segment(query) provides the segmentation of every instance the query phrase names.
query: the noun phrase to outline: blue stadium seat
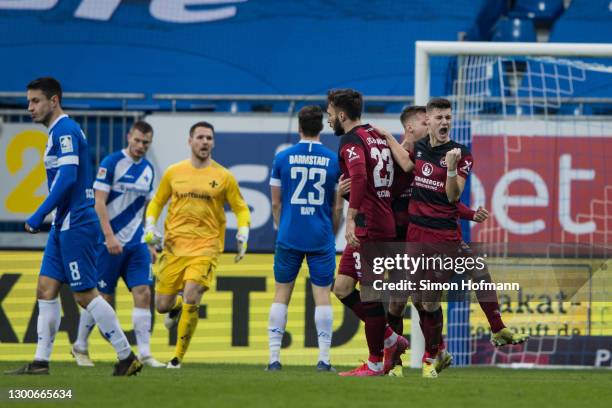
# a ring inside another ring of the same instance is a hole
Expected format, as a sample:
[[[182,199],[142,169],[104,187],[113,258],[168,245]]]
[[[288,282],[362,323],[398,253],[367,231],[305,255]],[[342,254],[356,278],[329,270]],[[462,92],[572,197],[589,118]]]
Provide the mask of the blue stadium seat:
[[[528,19],[512,18],[502,17],[498,22],[493,29],[493,41],[512,42],[533,42],[537,41],[535,29],[532,20]]]
[[[612,0],[573,0],[569,7],[561,16],[554,25],[551,32],[550,42],[593,43],[612,43]],[[573,94],[578,97],[612,97],[612,74],[587,71],[587,80],[583,82],[576,82]],[[612,58],[606,59],[589,59],[588,62],[598,63],[608,66],[612,66]]]
[[[529,18],[544,21],[552,21],[559,17],[564,10],[563,0],[517,0],[512,10],[512,15],[521,18]]]

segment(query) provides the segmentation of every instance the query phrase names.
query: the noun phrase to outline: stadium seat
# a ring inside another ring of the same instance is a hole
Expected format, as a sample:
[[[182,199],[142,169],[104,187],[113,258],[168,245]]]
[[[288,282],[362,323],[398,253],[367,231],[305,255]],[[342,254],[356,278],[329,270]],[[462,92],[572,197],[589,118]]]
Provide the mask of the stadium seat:
[[[612,6],[612,2],[608,0],[573,0],[569,7],[560,17],[553,26],[550,37],[550,42],[595,43],[612,43]],[[573,95],[577,97],[612,97],[612,74],[592,71],[586,71],[587,80],[575,82]],[[591,58],[586,60],[591,63],[598,63],[608,67],[612,66],[612,58],[602,59]]]
[[[535,29],[532,20],[528,19],[510,18],[502,17],[498,22],[493,29],[493,41],[512,42],[533,42],[537,41]]]
[[[516,0],[516,3],[511,11],[513,16],[521,18],[528,18],[543,21],[553,21],[559,17],[564,10],[563,0]]]

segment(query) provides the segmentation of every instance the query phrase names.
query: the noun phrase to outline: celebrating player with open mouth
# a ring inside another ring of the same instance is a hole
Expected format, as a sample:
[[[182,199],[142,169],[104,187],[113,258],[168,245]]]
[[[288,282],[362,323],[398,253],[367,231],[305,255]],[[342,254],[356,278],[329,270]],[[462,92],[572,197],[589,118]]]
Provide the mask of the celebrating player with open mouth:
[[[450,135],[452,115],[450,102],[442,98],[433,98],[427,105],[427,120],[430,136],[417,141],[412,152],[407,152],[390,133],[381,130],[388,142],[394,157],[405,172],[413,171],[412,193],[408,209],[410,222],[407,234],[407,242],[420,243],[443,243],[456,244],[458,249],[463,243],[457,227],[458,210],[457,204],[464,189],[467,178],[473,166],[473,158],[467,147],[451,140]],[[446,350],[442,337],[443,317],[438,294],[428,294],[427,301],[421,302],[422,310],[420,311],[421,325],[425,339],[425,353],[423,357],[423,376],[427,378],[435,378],[440,370],[449,364],[452,358]],[[523,343],[528,336],[513,333],[503,324],[495,291],[487,291],[476,292],[478,299],[485,299],[480,304],[488,319],[492,330],[492,342],[497,346]],[[487,273],[479,278],[491,280]]]

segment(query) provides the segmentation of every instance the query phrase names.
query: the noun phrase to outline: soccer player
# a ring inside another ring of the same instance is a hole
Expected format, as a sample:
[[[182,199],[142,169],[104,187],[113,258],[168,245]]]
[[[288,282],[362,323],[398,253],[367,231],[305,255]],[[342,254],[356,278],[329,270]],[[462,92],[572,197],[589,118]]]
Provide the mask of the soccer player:
[[[433,98],[427,105],[427,118],[429,137],[422,139],[415,144],[414,151],[408,153],[389,132],[383,132],[398,163],[405,172],[414,171],[411,195],[409,206],[409,225],[407,235],[407,242],[424,243],[449,243],[461,248],[463,243],[457,224],[458,208],[457,204],[465,186],[465,182],[473,166],[473,158],[467,147],[451,140],[450,135],[452,115],[450,102],[442,98]],[[422,302],[421,325],[425,339],[426,349],[423,358],[423,377],[435,378],[440,370],[449,364],[452,358],[446,350],[442,339],[443,317],[438,299],[440,294],[428,294],[428,300]],[[496,292],[482,291],[487,293],[476,293],[477,297],[489,301],[480,303],[492,328],[492,342],[497,346],[508,344],[519,344],[526,340],[527,336],[512,333],[502,322]]]
[[[328,92],[328,123],[337,136],[341,136],[339,151],[340,166],[344,177],[352,179],[345,233],[347,244],[340,261],[337,278],[334,284],[334,294],[365,323],[366,338],[369,350],[369,357],[367,362],[353,370],[339,374],[345,376],[377,376],[382,375],[390,370],[395,359],[404,352],[408,345],[406,339],[396,334],[386,323],[385,311],[382,303],[370,294],[365,296],[356,287],[356,282],[360,283],[362,292],[372,290],[368,287],[369,271],[361,268],[370,264],[370,260],[363,256],[359,246],[387,240],[391,241],[395,235],[395,229],[391,204],[391,195],[390,188],[393,180],[394,164],[386,140],[375,131],[370,125],[361,123],[361,114],[363,107],[363,99],[360,93],[351,89],[339,89]]]
[[[317,371],[335,371],[330,362],[333,318],[330,294],[336,264],[335,235],[342,218],[343,200],[335,197],[336,186],[340,173],[337,155],[321,144],[319,135],[323,127],[323,112],[319,106],[305,106],[298,112],[300,143],[275,155],[270,182],[274,223],[278,228],[274,261],[275,295],[270,310],[268,327],[270,358],[267,371],[281,370],[280,348],[287,321],[287,311],[296,278],[305,256],[308,263],[315,305],[314,319],[318,336],[319,352]]]
[[[394,212],[396,227],[395,242],[405,242],[409,221],[408,209],[411,185],[413,180],[412,173],[408,173],[404,176],[395,177],[393,184],[393,196],[392,207]],[[400,143],[406,151],[413,151],[415,143],[427,136],[428,132],[426,112],[426,106],[413,105],[405,108],[400,115],[400,121],[404,130]],[[403,315],[407,300],[392,300],[389,303],[387,318],[389,326],[399,335],[403,335]],[[459,201],[457,204],[459,217],[465,219],[476,222],[484,222],[488,216],[488,212],[483,208],[474,211]],[[396,366],[389,375],[403,376],[401,359],[395,362]],[[423,310],[422,307],[417,301],[415,305],[420,314]]]
[[[210,288],[217,265],[217,259],[224,247],[226,221],[224,207],[226,201],[237,216],[238,224],[238,253],[235,258],[236,263],[245,256],[249,231],[250,211],[240,193],[238,183],[229,171],[211,158],[215,142],[214,126],[203,120],[190,127],[188,142],[191,149],[191,158],[171,166],[164,172],[159,187],[146,212],[145,242],[155,243],[155,225],[164,206],[171,199],[165,223],[163,250],[159,260],[156,281],[156,308],[159,313],[167,313],[166,326],[170,328],[178,322],[175,357],[167,364],[167,368],[180,368],[199,319],[198,309],[204,292]],[[176,294],[183,292],[182,298]]]
[[[90,173],[87,139],[78,124],[64,113],[61,107],[62,92],[60,83],[55,78],[43,77],[30,82],[27,87],[28,110],[34,122],[41,123],[50,130],[44,158],[49,190],[49,195],[25,224],[25,229],[32,234],[39,231],[46,216],[55,209],[53,222],[45,250],[37,286],[37,294],[39,311],[37,325],[38,340],[34,361],[6,374],[49,374],[49,362],[55,337],[61,322],[61,307],[58,295],[62,283],[68,283],[78,304],[87,310],[116,351],[119,361],[114,367],[113,376],[133,376],[142,369],[142,364],[133,353],[126,337],[120,326],[114,310],[99,294],[96,288],[96,263],[97,243],[100,232],[98,219],[94,207],[94,195]]]
[[[151,318],[150,304],[152,279],[151,264],[156,257],[155,248],[144,243],[143,223],[145,208],[152,195],[154,176],[153,166],[145,157],[153,139],[153,129],[147,122],[137,121],[132,126],[127,137],[128,147],[102,159],[93,187],[95,191],[95,206],[103,233],[97,264],[99,277],[98,282],[98,289],[106,300],[112,305],[116,287],[119,277],[123,279],[133,296],[134,304],[132,319],[140,360],[146,365],[153,367],[166,367],[152,357],[150,348]],[[89,312],[82,310],[80,317],[77,339],[71,351],[79,366],[94,366],[88,354],[88,338],[95,324],[93,318]]]

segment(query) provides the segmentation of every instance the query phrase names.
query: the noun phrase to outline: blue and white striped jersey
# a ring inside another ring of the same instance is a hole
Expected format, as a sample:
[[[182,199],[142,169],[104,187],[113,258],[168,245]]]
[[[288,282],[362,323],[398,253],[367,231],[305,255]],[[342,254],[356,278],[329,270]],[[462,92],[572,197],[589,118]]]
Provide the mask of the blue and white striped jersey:
[[[154,169],[150,162],[144,158],[136,162],[129,155],[125,149],[109,155],[103,159],[97,173],[94,189],[109,193],[106,204],[111,227],[115,235],[123,246],[137,244],[144,242],[143,231],[143,218],[146,202],[152,198],[153,194]]]
[[[98,221],[97,217],[93,208],[94,204],[94,194],[91,185],[91,177],[87,139],[80,127],[73,119],[64,114],[57,118],[49,128],[49,135],[43,159],[46,171],[49,191],[52,190],[62,166],[77,165],[77,180],[71,189],[56,206],[53,225],[63,231],[69,230],[70,228]]]

